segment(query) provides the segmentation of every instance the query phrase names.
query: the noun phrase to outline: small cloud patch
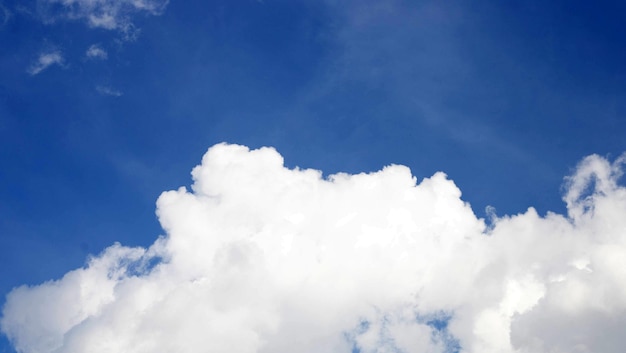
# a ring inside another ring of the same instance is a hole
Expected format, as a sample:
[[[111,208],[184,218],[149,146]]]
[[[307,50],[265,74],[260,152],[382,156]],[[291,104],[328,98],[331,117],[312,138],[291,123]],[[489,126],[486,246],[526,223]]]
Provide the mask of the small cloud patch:
[[[122,92],[118,90],[108,86],[103,86],[99,85],[95,88],[98,93],[108,96],[119,97],[123,95],[123,93]]]
[[[99,60],[105,60],[108,58],[108,54],[106,50],[104,50],[101,46],[97,44],[92,44],[87,50],[85,54],[86,57],[90,59]]]
[[[62,66],[64,63],[64,58],[62,53],[57,50],[52,51],[44,52],[40,54],[35,62],[31,64],[27,71],[31,76],[37,75],[51,66],[56,65]]]

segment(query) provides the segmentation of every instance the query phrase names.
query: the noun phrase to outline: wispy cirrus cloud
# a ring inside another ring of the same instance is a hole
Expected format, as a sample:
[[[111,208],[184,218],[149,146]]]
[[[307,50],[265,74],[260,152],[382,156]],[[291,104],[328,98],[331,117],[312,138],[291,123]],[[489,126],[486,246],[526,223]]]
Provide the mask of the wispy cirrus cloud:
[[[5,25],[6,25],[12,15],[10,11],[4,6],[1,3],[0,5],[0,29]]]
[[[63,65],[65,60],[61,51],[57,50],[50,51],[46,51],[41,53],[36,60],[31,65],[26,71],[32,76],[36,75],[40,73],[48,68],[53,65]]]
[[[540,215],[532,208],[521,214],[493,218],[489,227],[471,211],[456,185],[441,172],[418,182],[406,166],[392,165],[370,174],[337,174],[324,178],[318,170],[285,168],[282,157],[272,148],[250,150],[243,146],[221,144],[211,148],[192,172],[194,186],[162,193],[157,202],[157,214],[166,234],[147,249],[114,245],[89,260],[86,267],[69,272],[60,280],[16,288],[8,295],[0,325],[20,353],[104,352],[225,351],[234,353],[341,352],[471,353],[584,352],[622,353],[626,340],[622,332],[626,321],[626,235],[626,188],[618,184],[626,159],[622,157],[613,162],[596,155],[585,158],[567,181],[564,199],[569,213]]]
[[[110,30],[116,30],[126,33],[131,33],[135,31],[132,19],[135,15],[141,14],[156,15],[160,15],[164,10],[170,0],[37,0],[38,11],[44,22],[51,23],[60,20],[73,20],[84,21],[90,28],[100,28]]]
[[[118,97],[122,96],[124,94],[122,92],[109,86],[98,85],[95,89],[99,93],[103,95],[109,96]]]

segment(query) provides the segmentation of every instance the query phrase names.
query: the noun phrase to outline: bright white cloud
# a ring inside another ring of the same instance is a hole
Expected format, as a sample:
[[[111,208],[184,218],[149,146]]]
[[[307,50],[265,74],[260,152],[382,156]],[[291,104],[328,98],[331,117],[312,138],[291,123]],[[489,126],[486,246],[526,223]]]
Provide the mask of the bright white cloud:
[[[104,95],[108,96],[119,97],[123,95],[124,94],[120,91],[108,86],[103,86],[100,85],[96,86],[96,91],[101,94]]]
[[[488,228],[461,199],[461,191],[441,172],[418,183],[405,166],[392,165],[372,174],[336,174],[324,179],[319,171],[284,168],[282,157],[270,147],[251,151],[242,146],[221,144],[210,148],[192,174],[194,181],[191,191],[184,188],[163,193],[157,201],[157,214],[166,233],[148,249],[126,247],[116,244],[90,260],[86,267],[69,272],[63,278],[36,286],[15,288],[8,296],[0,326],[20,352],[233,352],[285,353],[350,352],[355,346],[362,352],[452,352],[483,353],[590,352],[621,353],[626,342],[622,332],[626,319],[626,189],[618,185],[623,158],[612,164],[599,156],[586,157],[569,180],[565,198],[570,214],[539,216],[532,208],[522,214],[494,219],[495,224]]]
[[[64,58],[61,52],[57,50],[54,50],[41,53],[35,62],[31,64],[27,71],[30,75],[36,75],[53,65],[63,65],[64,61]]]
[[[97,44],[92,44],[87,50],[85,54],[87,58],[94,59],[105,60],[108,58],[108,54],[106,50],[104,50],[101,46]]]
[[[53,22],[59,19],[78,20],[83,20],[91,27],[112,30],[119,30],[123,32],[128,32],[133,30],[131,17],[139,13],[154,15],[161,15],[170,0],[38,0],[38,9],[46,22]]]

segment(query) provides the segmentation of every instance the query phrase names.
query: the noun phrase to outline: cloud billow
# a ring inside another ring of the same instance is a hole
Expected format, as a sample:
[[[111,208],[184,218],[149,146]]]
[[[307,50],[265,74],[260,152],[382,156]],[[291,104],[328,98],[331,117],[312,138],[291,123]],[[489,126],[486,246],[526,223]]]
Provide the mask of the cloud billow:
[[[184,188],[163,193],[157,201],[157,214],[166,234],[147,249],[114,245],[57,281],[16,288],[7,297],[0,326],[20,353],[57,352],[286,352],[473,352],[620,352],[626,341],[620,331],[626,321],[626,217],[626,189],[618,185],[623,158],[612,163],[596,155],[585,158],[568,180],[564,198],[569,212],[567,216],[550,213],[542,217],[531,208],[522,214],[494,218],[489,228],[461,198],[461,191],[441,172],[418,182],[406,166],[392,165],[372,174],[337,174],[324,178],[318,170],[284,168],[282,157],[272,148],[250,150],[243,146],[221,144],[210,148],[192,174],[194,181],[191,191]]]

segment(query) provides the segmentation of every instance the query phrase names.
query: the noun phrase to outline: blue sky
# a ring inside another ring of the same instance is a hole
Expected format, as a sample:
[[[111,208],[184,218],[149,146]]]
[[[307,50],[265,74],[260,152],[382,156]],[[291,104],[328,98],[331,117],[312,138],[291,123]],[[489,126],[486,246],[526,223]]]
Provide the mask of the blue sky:
[[[130,246],[148,246],[163,232],[154,213],[156,199],[164,191],[190,184],[189,173],[210,146],[224,141],[252,147],[273,146],[282,154],[288,167],[315,168],[327,174],[376,171],[389,164],[405,164],[419,180],[442,170],[455,182],[479,218],[490,204],[499,215],[521,213],[533,205],[542,216],[549,210],[565,214],[562,183],[583,157],[594,153],[614,159],[626,150],[626,101],[626,27],[623,21],[626,6],[621,2],[546,1],[504,2],[377,1],[186,1],[154,2],[156,9],[121,8],[112,23],[98,25],[88,21],[88,10],[77,0],[72,10],[53,0],[22,1],[0,0],[0,245],[0,292],[4,295],[17,285],[42,283],[83,265],[88,254],[96,254],[115,242]]]

